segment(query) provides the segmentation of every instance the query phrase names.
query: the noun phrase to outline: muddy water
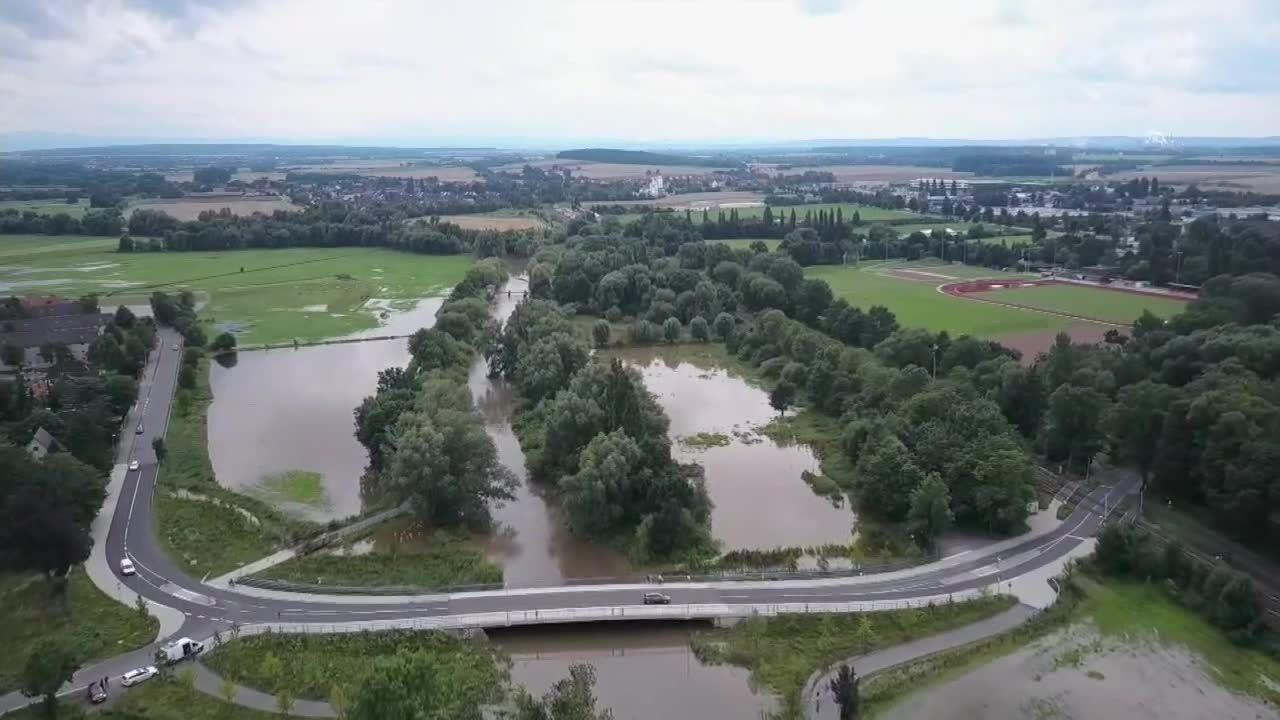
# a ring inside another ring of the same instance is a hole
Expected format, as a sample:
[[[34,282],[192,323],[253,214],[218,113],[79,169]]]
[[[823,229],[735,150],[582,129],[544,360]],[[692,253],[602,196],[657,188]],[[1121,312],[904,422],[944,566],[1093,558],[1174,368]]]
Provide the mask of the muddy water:
[[[1113,639],[1101,639],[1090,625],[1075,625],[1017,652],[994,661],[945,684],[910,697],[882,715],[893,720],[944,717],[981,717],[1038,720],[1045,718],[1105,718],[1117,720],[1183,720],[1276,717],[1276,710],[1260,701],[1231,692],[1215,684],[1201,661],[1184,649],[1136,639],[1123,644]]]
[[[776,708],[775,699],[765,691],[758,693],[750,686],[746,669],[730,666],[703,666],[689,649],[689,634],[697,626],[629,625],[614,624],[605,628],[594,626],[567,626],[559,628],[527,628],[490,632],[490,639],[513,657],[512,679],[536,695],[544,694],[556,681],[567,676],[571,665],[588,662],[597,670],[597,709],[612,708],[616,720],[652,720],[660,718],[696,718],[700,720],[749,720],[762,717]]]
[[[405,339],[237,353],[237,362],[232,368],[213,364],[210,380],[214,398],[209,411],[208,430],[210,456],[218,482],[236,489],[253,488],[263,477],[296,469],[321,473],[327,499],[325,507],[293,507],[314,520],[348,517],[361,511],[360,480],[367,463],[367,452],[354,438],[354,409],[376,389],[378,371],[394,366],[403,366],[410,360]],[[422,300],[414,310],[396,315],[392,330],[433,326],[442,297]],[[373,334],[391,334],[386,326]]]
[[[819,472],[818,461],[810,447],[781,445],[753,431],[777,416],[769,405],[767,393],[720,368],[663,359],[661,347],[610,352],[642,371],[648,390],[656,395],[669,417],[674,454],[683,462],[695,462],[705,467],[708,492],[713,502],[712,532],[726,550],[849,543],[856,518],[846,503],[840,507],[813,493],[801,478],[802,471]],[[731,443],[722,447],[695,448],[679,440],[701,432],[727,435]]]

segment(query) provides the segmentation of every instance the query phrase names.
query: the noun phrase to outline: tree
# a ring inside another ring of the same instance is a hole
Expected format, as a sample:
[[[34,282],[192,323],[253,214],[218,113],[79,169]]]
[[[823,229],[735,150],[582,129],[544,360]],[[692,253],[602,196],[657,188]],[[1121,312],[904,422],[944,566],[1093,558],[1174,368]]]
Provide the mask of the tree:
[[[153,438],[152,443],[152,448],[158,462],[163,462],[167,454],[167,448],[164,441],[164,438],[158,436]]]
[[[669,343],[674,343],[679,340],[683,329],[679,319],[674,317],[670,317],[665,320],[663,324],[663,335],[665,340]]]
[[[468,409],[460,410],[450,407],[436,407],[433,411],[411,412],[401,415],[390,443],[394,447],[382,479],[400,498],[412,500],[417,515],[424,520],[445,525],[480,521],[487,518],[489,501],[512,499],[516,481],[512,472],[499,462],[493,441],[470,405],[468,396]]]
[[[891,520],[903,520],[909,509],[911,493],[923,480],[923,472],[910,461],[906,446],[897,438],[888,434],[880,434],[868,440],[868,446],[860,453],[854,470],[855,492],[861,504],[868,509],[878,513]]]
[[[710,330],[706,319],[701,316],[695,316],[688,325],[691,338],[698,341],[703,342],[708,341],[710,334]]]
[[[596,674],[594,666],[584,664],[575,664],[569,668],[569,677],[556,682],[541,699],[535,699],[526,691],[522,690],[516,699],[516,720],[613,720],[613,712],[608,709],[597,711],[595,694]]]
[[[787,380],[782,380],[776,384],[774,388],[770,393],[769,398],[770,406],[784,416],[786,410],[794,403],[798,392],[796,386]]]
[[[236,348],[237,344],[235,336],[228,332],[221,332],[210,344],[210,349],[215,352],[225,352],[230,351]]]
[[[923,482],[911,492],[910,505],[907,516],[908,528],[916,542],[922,547],[931,548],[938,537],[950,527],[953,521],[953,515],[950,508],[951,500],[949,489],[938,474],[932,472],[927,474]]]
[[[599,319],[592,325],[592,334],[593,340],[597,347],[603,348],[608,346],[611,332],[611,327],[608,321],[604,319]]]
[[[1046,455],[1050,461],[1067,460],[1071,470],[1085,474],[1096,453],[1102,448],[1104,437],[1104,427],[1103,422],[1108,403],[1107,398],[1092,387],[1063,384],[1050,395],[1045,432]]]
[[[402,649],[394,655],[381,657],[374,661],[352,693],[346,717],[350,720],[481,720],[483,705],[496,699],[501,689],[490,684],[485,674],[467,670],[460,670],[439,662],[436,654]]]
[[[1174,389],[1168,386],[1145,380],[1121,389],[1107,419],[1111,441],[1114,447],[1113,456],[1134,463],[1140,475],[1145,489],[1156,455],[1167,412],[1174,398]]]
[[[733,334],[736,323],[732,315],[726,312],[721,312],[716,317],[714,323],[715,336],[722,340],[726,340]]]
[[[196,371],[189,365],[183,364],[179,371],[177,381],[178,386],[183,389],[191,390],[196,387],[197,379]]]
[[[238,685],[230,676],[224,676],[220,688],[222,699],[229,705],[233,704],[238,693]]]
[[[40,639],[32,649],[23,668],[21,676],[21,691],[28,697],[42,697],[45,709],[49,718],[57,718],[57,694],[60,688],[71,680],[80,663],[76,649],[68,637],[61,635],[49,635]]]
[[[829,682],[829,688],[838,707],[840,720],[851,720],[857,716],[860,705],[860,680],[853,666],[849,664],[842,664],[836,674]]]
[[[275,688],[275,700],[276,708],[279,714],[288,717],[295,703],[295,697],[291,688],[285,684]]]
[[[6,342],[3,346],[0,346],[0,361],[11,367],[18,367],[22,365],[24,360],[25,354],[24,349],[20,346],[10,342]]]

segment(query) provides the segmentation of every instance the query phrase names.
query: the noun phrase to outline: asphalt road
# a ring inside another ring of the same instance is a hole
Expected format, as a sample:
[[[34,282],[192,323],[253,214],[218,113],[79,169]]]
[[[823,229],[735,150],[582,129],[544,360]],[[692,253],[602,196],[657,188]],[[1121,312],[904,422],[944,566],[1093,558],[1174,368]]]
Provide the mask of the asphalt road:
[[[657,588],[671,597],[672,604],[716,604],[739,605],[902,600],[958,592],[1009,580],[1058,560],[1094,534],[1103,520],[1097,507],[1114,504],[1135,486],[1127,481],[1097,488],[1058,529],[1004,550],[997,559],[975,550],[973,559],[952,562],[937,570],[894,579],[854,578],[763,582],[667,583],[660,586],[578,586],[506,592],[459,593],[398,599],[346,597],[330,602],[311,599],[269,599],[205,585],[201,579],[191,578],[166,557],[155,542],[152,507],[158,467],[150,442],[165,433],[182,353],[181,337],[167,329],[160,332],[158,348],[145,371],[133,423],[141,419],[143,431],[121,442],[121,461],[137,460],[141,468],[127,473],[107,537],[105,553],[120,582],[150,600],[182,612],[186,618],[178,635],[202,639],[238,624],[280,622],[326,624],[495,612],[640,605],[642,593]],[[127,669],[150,663],[153,646],[102,661],[76,675],[76,688],[104,675],[117,677]],[[119,576],[119,559],[132,558],[138,574],[127,577]],[[15,706],[13,695],[0,698],[0,713]]]

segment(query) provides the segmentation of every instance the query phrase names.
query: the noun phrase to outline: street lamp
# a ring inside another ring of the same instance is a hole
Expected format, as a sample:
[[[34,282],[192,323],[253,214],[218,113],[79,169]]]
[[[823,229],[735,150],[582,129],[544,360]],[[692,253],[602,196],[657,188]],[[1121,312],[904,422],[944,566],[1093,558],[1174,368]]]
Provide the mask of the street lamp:
[[[936,381],[937,367],[937,354],[939,347],[936,342],[932,346],[932,351],[933,371],[932,376]]]

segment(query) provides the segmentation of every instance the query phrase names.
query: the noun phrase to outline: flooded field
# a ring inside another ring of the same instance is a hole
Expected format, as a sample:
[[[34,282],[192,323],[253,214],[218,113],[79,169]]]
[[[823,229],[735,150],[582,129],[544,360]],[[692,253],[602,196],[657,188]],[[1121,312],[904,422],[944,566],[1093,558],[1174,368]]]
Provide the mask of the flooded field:
[[[1260,701],[1230,692],[1215,684],[1203,662],[1183,648],[1160,645],[1146,639],[1125,643],[1113,638],[1102,638],[1088,623],[1073,626],[938,687],[918,693],[881,715],[888,720],[906,720],[915,718],[978,717],[1042,720],[1077,718],[1107,718],[1113,720],[1139,720],[1248,719],[1276,717],[1276,709]]]
[[[557,628],[525,628],[490,632],[490,639],[513,657],[512,678],[537,696],[547,691],[554,682],[568,675],[569,666],[586,662],[595,666],[598,677],[596,689],[597,709],[612,708],[616,720],[651,720],[657,718],[696,718],[700,720],[750,720],[763,717],[777,706],[774,698],[765,691],[758,692],[750,686],[748,670],[731,666],[707,666],[700,664],[689,647],[689,635],[702,625],[635,625],[611,624],[607,628],[576,625]]]
[[[348,517],[361,511],[360,479],[367,463],[367,452],[354,438],[354,409],[375,390],[379,370],[408,363],[409,355],[405,340],[392,340],[239,353],[234,367],[213,364],[210,380],[214,398],[209,413],[209,453],[219,483],[240,490],[252,490],[267,478],[292,471],[319,472],[325,497],[321,503],[286,507],[314,520]],[[366,332],[370,335],[398,334],[433,325],[442,298],[421,300],[414,310],[393,315],[386,326]]]
[[[801,478],[802,471],[818,473],[820,463],[811,449],[803,446],[783,446],[753,431],[778,415],[769,405],[767,393],[722,368],[663,359],[663,348],[645,348],[610,352],[641,371],[649,390],[655,394],[669,416],[673,450],[679,461],[700,463],[706,470],[707,489],[713,502],[712,533],[727,549],[764,549],[782,546],[813,546],[850,541],[856,518],[846,503],[836,506],[828,499],[814,494]],[[698,435],[714,438],[713,443],[697,442]]]

